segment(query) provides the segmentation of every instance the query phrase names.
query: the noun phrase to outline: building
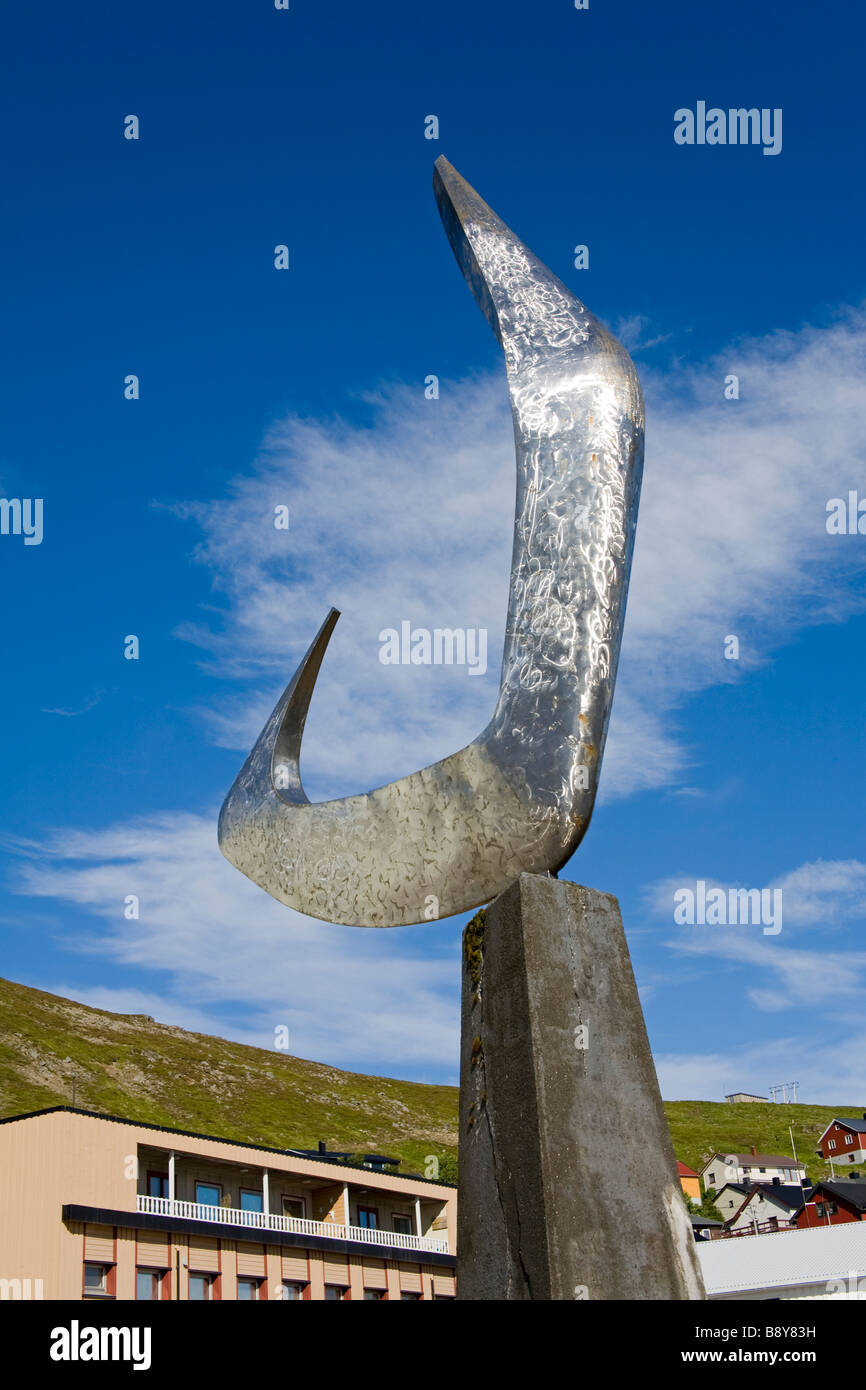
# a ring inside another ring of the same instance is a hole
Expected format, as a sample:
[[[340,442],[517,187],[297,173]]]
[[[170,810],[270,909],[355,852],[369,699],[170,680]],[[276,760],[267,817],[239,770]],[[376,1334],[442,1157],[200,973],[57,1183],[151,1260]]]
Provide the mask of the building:
[[[785,1186],[775,1179],[772,1184],[757,1184],[749,1187],[733,1215],[725,1224],[728,1231],[737,1232],[746,1229],[768,1232],[777,1229],[787,1229],[803,1206],[805,1196],[811,1190],[798,1184]],[[715,1201],[718,1207],[722,1193]]]
[[[736,1239],[698,1241],[698,1255],[708,1298],[715,1300],[803,1300],[863,1298],[866,1293],[866,1226],[843,1226],[808,1230],[793,1229],[783,1236],[774,1234],[747,1236]]]
[[[435,1300],[455,1297],[456,1189],[446,1184],[345,1163],[329,1155],[276,1149],[63,1107],[0,1119],[0,1295],[92,1300]]]
[[[768,1104],[768,1097],[764,1096],[755,1095],[748,1093],[739,1092],[726,1095],[724,1100],[729,1103],[763,1102]]]
[[[677,1159],[677,1172],[683,1192],[689,1198],[700,1203],[701,1197],[701,1191],[699,1174]]]
[[[713,1204],[723,1217],[725,1225],[734,1218],[744,1202],[749,1191],[749,1185],[740,1183],[726,1183],[717,1192]]]
[[[712,1189],[718,1190],[726,1183],[742,1184],[747,1182],[756,1183],[772,1182],[777,1176],[781,1183],[787,1185],[801,1184],[806,1178],[806,1169],[794,1159],[786,1156],[759,1154],[753,1145],[749,1153],[713,1153],[700,1172],[705,1191]]]
[[[835,1118],[819,1138],[816,1151],[819,1156],[834,1165],[862,1164],[866,1163],[866,1114],[860,1118]]]
[[[860,1222],[866,1219],[866,1180],[862,1180],[857,1173],[844,1178],[821,1182],[808,1194],[797,1215],[797,1225],[803,1229],[821,1226]]]
[[[696,1240],[708,1239],[720,1233],[723,1228],[723,1223],[714,1219],[692,1214],[690,1218],[694,1236]]]

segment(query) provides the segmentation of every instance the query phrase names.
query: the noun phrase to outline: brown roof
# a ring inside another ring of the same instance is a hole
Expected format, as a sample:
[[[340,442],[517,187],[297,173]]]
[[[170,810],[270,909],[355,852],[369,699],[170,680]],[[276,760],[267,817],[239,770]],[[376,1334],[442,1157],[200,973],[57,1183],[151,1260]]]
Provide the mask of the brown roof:
[[[681,1177],[698,1177],[699,1175],[693,1170],[682,1162],[677,1159],[677,1174]]]
[[[739,1153],[734,1155],[737,1162],[743,1166],[780,1167],[797,1168],[801,1166],[792,1157],[775,1155],[747,1153]]]

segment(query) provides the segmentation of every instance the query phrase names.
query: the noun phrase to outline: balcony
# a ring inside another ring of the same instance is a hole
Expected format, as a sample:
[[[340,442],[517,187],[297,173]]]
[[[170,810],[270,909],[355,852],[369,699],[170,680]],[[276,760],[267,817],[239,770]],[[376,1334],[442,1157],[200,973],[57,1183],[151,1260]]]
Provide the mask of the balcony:
[[[212,1206],[194,1202],[137,1194],[137,1211],[143,1214],[243,1227],[261,1231],[270,1231],[359,1242],[378,1247],[449,1254],[448,1239],[444,1232],[426,1236],[411,1235],[381,1229],[355,1226],[246,1210],[234,1207]]]

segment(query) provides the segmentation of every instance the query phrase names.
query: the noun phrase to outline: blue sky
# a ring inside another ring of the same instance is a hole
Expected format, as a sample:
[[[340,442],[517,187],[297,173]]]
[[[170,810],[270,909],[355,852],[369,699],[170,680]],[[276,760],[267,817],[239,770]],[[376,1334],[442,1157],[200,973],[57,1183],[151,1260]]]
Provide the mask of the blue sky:
[[[798,1079],[804,1101],[863,1101],[866,854],[863,832],[864,537],[826,534],[826,500],[866,486],[861,66],[865,23],[853,4],[732,2],[721,11],[669,3],[439,3],[430,9],[378,3],[111,6],[98,1],[81,12],[53,2],[7,21],[3,108],[5,193],[0,495],[44,498],[43,544],[0,535],[4,586],[2,975],[94,1004],[266,1045],[288,1024],[292,1050],[336,1065],[427,1080],[457,1080],[459,936],[465,919],[378,933],[321,925],[278,906],[229,867],[216,850],[216,811],[253,739],[331,603],[342,609],[304,738],[304,778],[311,797],[361,791],[450,753],[481,730],[494,704],[507,593],[514,463],[501,354],[455,266],[431,196],[432,162],[441,152],[633,352],[648,403],[645,483],[617,698],[594,825],[564,875],[619,896],[665,1097],[706,1097]],[[381,666],[377,633],[406,619],[421,625],[489,628],[492,669],[482,681],[453,668]],[[701,878],[720,885],[783,888],[784,929],[677,927],[671,894]],[[674,144],[674,111],[697,104],[783,109],[783,151]],[[289,532],[273,531],[272,507],[290,506]],[[291,270],[274,270],[274,245],[290,246]],[[140,376],[141,399],[124,400],[126,374]],[[140,636],[140,661],[123,659],[128,633]],[[740,636],[740,660],[723,659],[726,635]],[[573,268],[574,245],[589,245],[589,270]],[[140,140],[122,138],[127,114],[139,115]],[[123,919],[126,895],[140,896],[140,919]],[[427,374],[440,376],[440,400],[424,400]],[[439,116],[439,141],[423,138],[426,115]],[[723,398],[728,374],[740,377],[740,399]]]

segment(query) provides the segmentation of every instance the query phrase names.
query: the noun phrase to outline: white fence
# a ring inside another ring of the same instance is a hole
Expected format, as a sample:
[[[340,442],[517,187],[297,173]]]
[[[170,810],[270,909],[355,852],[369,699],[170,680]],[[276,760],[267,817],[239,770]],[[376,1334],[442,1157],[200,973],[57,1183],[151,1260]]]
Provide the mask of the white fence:
[[[355,1226],[246,1210],[233,1207],[213,1206],[189,1201],[175,1200],[139,1194],[137,1198],[137,1210],[142,1213],[237,1226],[356,1241],[378,1246],[449,1253],[447,1235],[443,1233],[429,1236],[419,1236],[373,1228]]]

